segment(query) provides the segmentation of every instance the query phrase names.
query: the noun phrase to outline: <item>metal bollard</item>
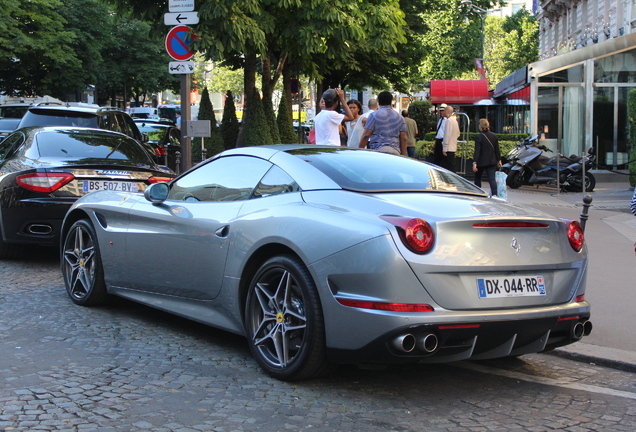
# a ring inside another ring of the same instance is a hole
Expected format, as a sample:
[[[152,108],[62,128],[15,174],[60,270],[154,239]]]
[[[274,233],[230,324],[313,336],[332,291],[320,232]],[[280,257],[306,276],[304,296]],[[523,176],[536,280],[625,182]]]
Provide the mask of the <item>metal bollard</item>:
[[[180,151],[176,151],[175,154],[175,171],[178,176],[180,173],[180,165],[181,161],[180,156],[181,158],[181,153]]]
[[[591,206],[592,200],[593,202],[593,197],[588,194],[583,197],[583,210],[581,214],[580,215],[580,224],[584,232],[585,230],[586,221],[587,221],[589,217],[588,213]]]
[[[168,144],[164,144],[163,149],[164,147],[164,165],[167,166],[168,166]]]
[[[201,150],[202,160],[203,161],[207,159],[207,150],[204,146]]]

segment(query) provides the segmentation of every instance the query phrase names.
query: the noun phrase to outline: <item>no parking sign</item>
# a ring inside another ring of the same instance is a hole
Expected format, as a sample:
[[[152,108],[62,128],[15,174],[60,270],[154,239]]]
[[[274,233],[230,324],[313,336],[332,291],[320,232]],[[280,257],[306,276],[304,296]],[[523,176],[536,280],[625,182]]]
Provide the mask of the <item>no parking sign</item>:
[[[167,34],[165,42],[165,46],[168,53],[173,59],[180,61],[184,61],[193,57],[194,53],[191,49],[191,45],[195,37],[190,31],[189,27],[183,25],[172,27],[172,29]]]

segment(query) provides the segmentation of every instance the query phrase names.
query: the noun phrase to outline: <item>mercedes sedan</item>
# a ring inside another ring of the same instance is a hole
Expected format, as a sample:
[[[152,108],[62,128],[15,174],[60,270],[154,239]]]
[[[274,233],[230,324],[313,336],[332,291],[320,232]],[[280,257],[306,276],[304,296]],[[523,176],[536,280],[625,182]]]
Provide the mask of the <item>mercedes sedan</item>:
[[[587,255],[583,231],[577,221],[562,220],[533,209],[494,198],[461,177],[438,167],[408,158],[359,149],[294,145],[233,148],[194,167],[169,183],[153,184],[141,195],[119,190],[98,191],[79,199],[67,213],[62,229],[62,270],[68,294],[74,303],[85,306],[103,304],[114,294],[246,337],[252,354],[265,372],[281,380],[306,379],[323,375],[337,364],[429,363],[514,356],[544,351],[575,342],[591,331],[590,305],[585,299]],[[165,251],[180,259],[165,266]]]

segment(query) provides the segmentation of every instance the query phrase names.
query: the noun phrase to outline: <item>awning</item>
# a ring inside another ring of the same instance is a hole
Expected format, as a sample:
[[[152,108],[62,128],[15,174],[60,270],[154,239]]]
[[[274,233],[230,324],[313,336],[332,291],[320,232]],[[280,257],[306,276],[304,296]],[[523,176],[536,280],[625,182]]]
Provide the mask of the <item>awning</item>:
[[[448,104],[471,104],[490,97],[488,90],[488,82],[485,80],[468,80],[464,81],[456,80],[431,80],[430,85],[430,99],[433,104],[447,103]]]

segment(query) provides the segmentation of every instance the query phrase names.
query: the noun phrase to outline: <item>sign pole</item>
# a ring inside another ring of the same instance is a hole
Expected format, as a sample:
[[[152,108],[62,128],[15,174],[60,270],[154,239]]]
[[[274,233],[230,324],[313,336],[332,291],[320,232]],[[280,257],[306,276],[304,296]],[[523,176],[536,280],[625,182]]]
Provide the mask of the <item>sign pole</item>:
[[[190,106],[190,74],[183,74],[181,77],[181,84],[180,88],[181,98],[181,129],[182,133],[181,138],[181,172],[183,173],[192,167],[191,143],[191,139],[188,135],[188,123],[190,120],[190,115],[191,111]]]

